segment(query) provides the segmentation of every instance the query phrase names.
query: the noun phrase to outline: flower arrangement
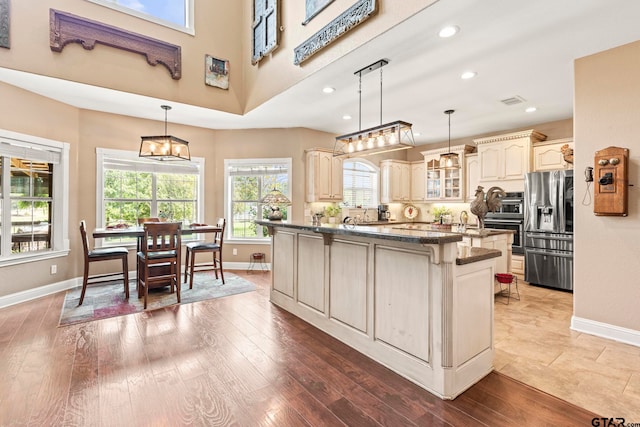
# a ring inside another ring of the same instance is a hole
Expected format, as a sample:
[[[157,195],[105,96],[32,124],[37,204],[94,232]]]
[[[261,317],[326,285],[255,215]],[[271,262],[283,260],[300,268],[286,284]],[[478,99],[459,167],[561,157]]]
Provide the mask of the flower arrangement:
[[[327,217],[336,217],[341,212],[341,208],[339,206],[335,205],[330,205],[325,208],[325,212]]]
[[[432,213],[434,216],[434,222],[439,223],[443,223],[444,221],[444,216],[449,215],[451,215],[452,211],[448,208],[444,206],[440,206],[440,207],[437,206],[432,209]]]

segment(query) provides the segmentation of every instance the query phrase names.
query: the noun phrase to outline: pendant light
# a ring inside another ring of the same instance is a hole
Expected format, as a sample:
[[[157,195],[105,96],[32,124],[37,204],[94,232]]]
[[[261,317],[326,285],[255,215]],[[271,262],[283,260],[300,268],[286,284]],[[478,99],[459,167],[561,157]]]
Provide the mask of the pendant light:
[[[412,130],[412,124],[400,120],[384,124],[382,124],[382,68],[390,62],[385,59],[381,59],[355,72],[359,79],[359,130],[354,132],[336,137],[333,155],[335,157],[339,156],[348,157],[358,156],[358,157],[387,152],[407,149],[415,147],[415,143]],[[380,71],[380,125],[366,129],[361,129],[362,117],[362,76],[379,69]]]
[[[451,152],[451,114],[453,114],[455,110],[450,109],[443,112],[448,115],[448,153],[440,155],[439,169],[460,169],[459,157],[457,153]]]
[[[186,160],[190,161],[190,154],[188,142],[174,136],[167,134],[167,111],[172,108],[167,105],[161,105],[161,108],[165,110],[165,134],[157,136],[142,136],[139,153],[139,157],[144,157],[162,161]]]

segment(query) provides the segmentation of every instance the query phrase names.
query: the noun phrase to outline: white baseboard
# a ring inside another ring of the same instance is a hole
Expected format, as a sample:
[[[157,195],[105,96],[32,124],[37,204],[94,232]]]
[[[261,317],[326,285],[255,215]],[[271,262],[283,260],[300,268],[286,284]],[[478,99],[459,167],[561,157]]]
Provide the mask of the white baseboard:
[[[578,317],[572,315],[571,325],[571,329],[577,331],[613,340],[640,347],[640,331],[621,327]]]
[[[63,281],[15,293],[0,297],[0,308],[2,308],[28,301],[55,293],[67,290],[77,286],[82,280],[78,278],[74,278]]]
[[[0,308],[6,307],[28,301],[45,296],[58,292],[67,290],[82,285],[82,277],[78,277],[23,291],[3,296],[0,296]],[[247,262],[224,262],[224,270],[248,270],[250,264]],[[135,271],[129,272],[130,280],[133,280],[137,277]],[[255,271],[262,271],[261,266],[257,265],[252,269]],[[265,265],[270,271],[270,263]]]

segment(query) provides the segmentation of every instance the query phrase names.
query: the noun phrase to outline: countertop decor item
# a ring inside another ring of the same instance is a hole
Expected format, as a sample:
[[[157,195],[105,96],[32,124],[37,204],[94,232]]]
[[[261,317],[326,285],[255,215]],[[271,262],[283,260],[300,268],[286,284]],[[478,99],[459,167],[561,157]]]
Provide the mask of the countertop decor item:
[[[279,190],[274,187],[266,196],[262,198],[261,203],[268,205],[272,212],[268,214],[268,220],[283,220],[283,214],[280,208],[283,205],[292,205],[290,199]]]
[[[478,217],[478,225],[480,230],[484,229],[484,218],[489,211],[494,212],[500,208],[502,204],[501,200],[506,194],[502,188],[496,186],[489,188],[486,194],[486,201],[483,186],[478,186],[475,193],[475,199],[470,204],[470,211]]]
[[[385,59],[381,59],[355,72],[359,77],[359,130],[354,132],[336,137],[333,155],[335,157],[342,156],[346,157],[357,156],[359,157],[382,153],[407,149],[415,147],[415,143],[412,130],[412,124],[402,121],[398,121],[382,124],[382,68],[390,62]],[[370,128],[362,130],[362,76],[378,69],[380,70],[380,125]]]
[[[418,208],[412,205],[408,205],[404,207],[403,212],[405,218],[410,219],[414,219],[418,216],[419,212]]]
[[[142,136],[139,153],[139,157],[148,158],[156,160],[165,161],[185,160],[190,161],[190,154],[188,141],[167,134],[167,111],[172,108],[167,105],[160,105],[165,112],[164,129],[166,134],[154,136]]]

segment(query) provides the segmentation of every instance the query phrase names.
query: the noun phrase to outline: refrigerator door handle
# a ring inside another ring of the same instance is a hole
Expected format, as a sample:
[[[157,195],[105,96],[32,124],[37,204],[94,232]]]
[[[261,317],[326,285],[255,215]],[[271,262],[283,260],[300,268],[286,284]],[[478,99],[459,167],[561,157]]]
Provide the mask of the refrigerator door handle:
[[[546,234],[543,233],[539,234],[527,232],[527,237],[532,238],[547,240],[569,241],[573,241],[573,236],[550,236]]]
[[[573,258],[573,254],[571,253],[553,252],[541,250],[538,250],[527,248],[525,250],[527,254],[544,255],[556,257],[567,258]]]

